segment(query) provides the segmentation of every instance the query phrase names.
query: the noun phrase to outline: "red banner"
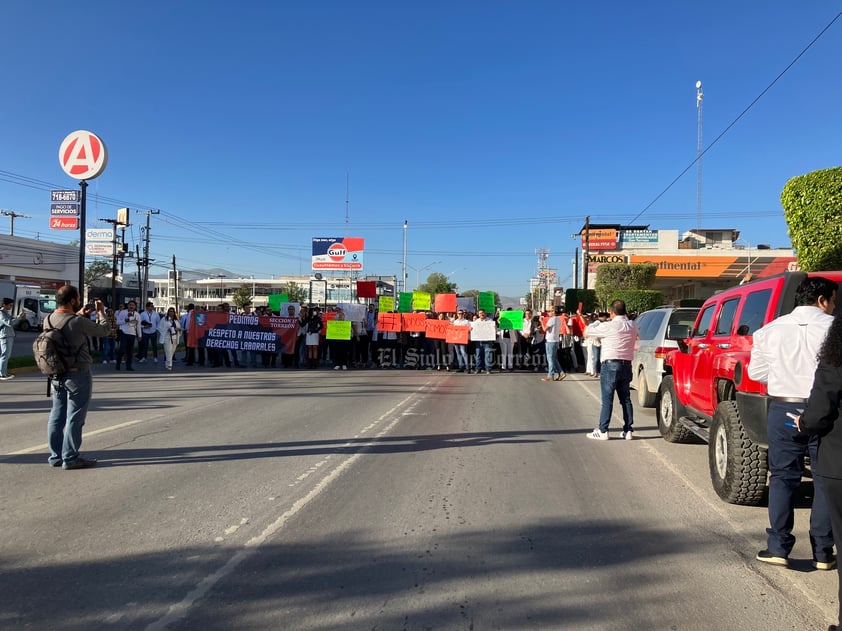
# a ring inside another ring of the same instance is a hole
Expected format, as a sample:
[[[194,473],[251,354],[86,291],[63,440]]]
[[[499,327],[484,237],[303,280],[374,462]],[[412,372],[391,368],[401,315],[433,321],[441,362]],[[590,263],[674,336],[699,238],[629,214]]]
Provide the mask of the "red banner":
[[[357,281],[357,298],[377,298],[376,285],[376,281]]]

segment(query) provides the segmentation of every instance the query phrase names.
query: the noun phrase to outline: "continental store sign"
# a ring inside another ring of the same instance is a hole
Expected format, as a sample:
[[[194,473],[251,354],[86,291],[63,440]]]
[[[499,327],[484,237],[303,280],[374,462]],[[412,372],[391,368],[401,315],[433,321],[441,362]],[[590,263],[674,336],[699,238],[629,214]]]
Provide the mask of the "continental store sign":
[[[752,256],[749,264],[749,256],[657,256],[631,255],[629,264],[653,263],[657,266],[656,277],[705,278],[742,278],[750,271],[753,277],[767,277],[786,271],[798,270],[795,257]]]

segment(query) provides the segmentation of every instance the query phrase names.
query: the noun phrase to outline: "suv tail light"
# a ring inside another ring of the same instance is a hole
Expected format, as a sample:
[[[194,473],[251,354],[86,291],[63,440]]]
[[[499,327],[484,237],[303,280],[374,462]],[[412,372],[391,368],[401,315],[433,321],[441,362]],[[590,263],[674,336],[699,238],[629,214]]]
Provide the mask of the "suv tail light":
[[[654,357],[657,359],[665,359],[670,351],[675,349],[671,347],[656,347],[654,351]]]

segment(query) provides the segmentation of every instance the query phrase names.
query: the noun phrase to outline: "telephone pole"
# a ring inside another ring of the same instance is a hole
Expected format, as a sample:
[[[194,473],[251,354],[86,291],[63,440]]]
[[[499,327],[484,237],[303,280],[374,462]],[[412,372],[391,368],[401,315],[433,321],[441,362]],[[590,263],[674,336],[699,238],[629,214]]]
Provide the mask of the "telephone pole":
[[[584,232],[585,232],[584,251],[583,289],[587,292],[588,288],[589,253],[589,242],[590,220],[590,216],[586,217]]]
[[[141,284],[141,299],[144,306],[148,299],[147,291],[148,283],[149,266],[151,262],[149,258],[150,237],[151,227],[151,215],[160,213],[160,210],[150,210],[148,211],[136,211],[137,213],[146,215],[146,225],[144,231],[144,238],[145,242],[144,249],[144,254],[142,264],[139,260],[139,271],[142,269],[143,276]]]
[[[14,222],[15,218],[31,218],[30,216],[19,213],[9,210],[4,210],[0,209],[0,214],[10,217],[10,236],[14,236]]]

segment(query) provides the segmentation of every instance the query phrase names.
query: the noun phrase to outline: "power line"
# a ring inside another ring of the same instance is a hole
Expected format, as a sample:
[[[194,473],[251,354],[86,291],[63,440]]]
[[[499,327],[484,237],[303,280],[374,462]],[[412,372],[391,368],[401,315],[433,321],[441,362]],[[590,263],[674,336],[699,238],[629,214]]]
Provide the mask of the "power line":
[[[748,112],[795,64],[831,27],[842,15],[840,11],[814,38],[777,76],[702,152],[677,176],[673,179],[665,189],[660,193],[632,219],[627,223],[632,224],[636,221],[665,194],[714,146],[745,116]]]

